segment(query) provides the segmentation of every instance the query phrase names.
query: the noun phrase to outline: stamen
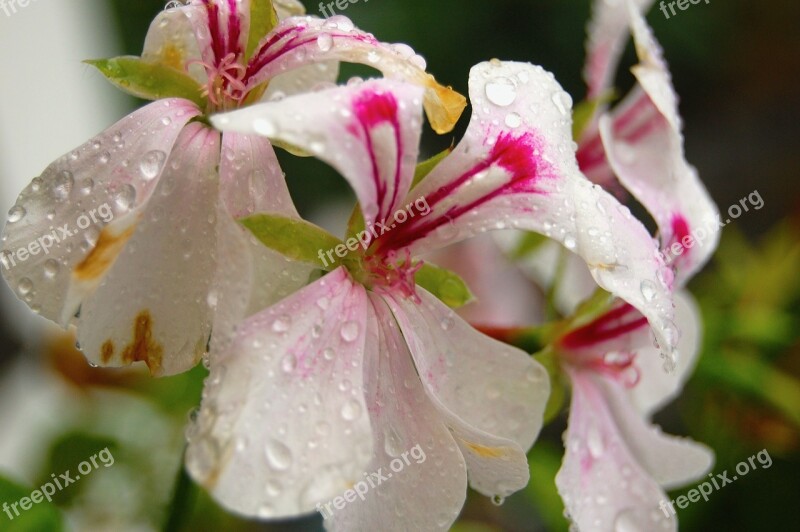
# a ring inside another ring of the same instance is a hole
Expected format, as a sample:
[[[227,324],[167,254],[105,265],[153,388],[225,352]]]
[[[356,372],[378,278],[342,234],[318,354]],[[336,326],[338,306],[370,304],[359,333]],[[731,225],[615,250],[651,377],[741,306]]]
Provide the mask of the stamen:
[[[204,67],[207,73],[209,81],[203,88],[201,94],[209,100],[213,107],[212,111],[221,110],[238,107],[247,95],[247,89],[243,80],[246,73],[246,68],[238,62],[238,55],[229,52],[216,66],[200,60],[189,61],[188,66],[198,64]]]

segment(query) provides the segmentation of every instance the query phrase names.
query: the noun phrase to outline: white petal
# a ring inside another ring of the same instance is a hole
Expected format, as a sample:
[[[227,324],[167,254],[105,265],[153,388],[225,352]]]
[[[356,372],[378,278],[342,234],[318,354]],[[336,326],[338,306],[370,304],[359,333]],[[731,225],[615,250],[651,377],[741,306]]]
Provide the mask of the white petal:
[[[640,371],[640,379],[637,385],[629,391],[630,399],[643,416],[648,417],[672,400],[678,395],[695,368],[700,353],[702,326],[700,314],[692,297],[686,291],[678,291],[676,295],[676,323],[681,332],[678,348],[681,355],[674,373],[668,374],[662,370],[657,350],[651,346],[638,349],[635,362]]]
[[[217,169],[220,145],[219,133],[194,122],[184,129],[155,191],[140,215],[133,234],[98,288],[82,305],[78,339],[87,357],[96,364],[117,366],[143,360],[154,375],[170,375],[192,368],[205,352],[211,326],[211,312],[207,300],[216,268],[216,235],[214,214],[218,200],[218,183]],[[76,277],[72,285],[84,282]]]
[[[556,478],[556,483],[570,517],[580,530],[595,531],[677,531],[677,521],[666,509],[666,515],[658,506],[663,501],[668,501],[667,495],[640,465],[628,446],[628,442],[617,427],[608,406],[602,389],[592,376],[576,371],[571,372],[573,391],[568,430],[565,435],[565,458]]]
[[[373,530],[404,532],[410,530],[447,531],[458,516],[466,496],[467,475],[464,460],[442,419],[427,397],[414,368],[408,348],[393,316],[381,298],[370,294],[372,308],[365,370],[367,397],[375,442],[373,459],[364,472],[373,480],[374,488],[364,476],[352,487],[365,495],[349,503],[341,510],[328,506],[332,513],[323,511],[327,529],[340,531]],[[379,485],[374,473],[386,476]],[[338,495],[343,496],[348,486],[344,486]]]
[[[192,19],[202,17],[201,7],[194,5],[188,5],[182,7],[164,10],[159,13],[151,24],[146,37],[142,54],[142,59],[152,62],[160,63],[182,72],[186,72],[201,85],[205,85],[208,81],[208,77],[203,67],[199,64],[189,64],[195,61],[201,61],[202,53],[196,37]]]
[[[714,462],[714,454],[709,448],[690,439],[662,434],[659,427],[650,424],[642,418],[632,405],[626,393],[618,383],[605,381],[603,385],[609,408],[621,435],[626,441],[630,451],[637,461],[653,479],[666,489],[672,489],[696,481],[708,473]]]
[[[314,510],[318,501],[336,496],[359,478],[369,462],[373,445],[364,394],[363,367],[368,304],[365,290],[352,282],[345,269],[339,269],[246,321],[240,328],[235,341],[226,353],[214,358],[199,416],[188,434],[187,466],[194,479],[207,488],[216,499],[228,509],[246,515],[263,517],[289,517]]]
[[[120,249],[98,249],[96,245],[105,226],[113,219],[116,225],[105,234],[105,242],[120,240],[110,237],[122,234],[131,226],[132,218],[125,216],[136,212],[146,203],[157,183],[167,157],[184,125],[199,113],[194,105],[184,100],[171,99],[152,103],[130,115],[79,148],[55,161],[21,193],[16,205],[12,210],[3,235],[3,273],[6,280],[27,303],[45,317],[66,326],[77,310],[84,293],[68,301],[68,290],[75,271],[84,277],[96,280],[108,271],[99,262],[91,259],[103,256],[103,264],[110,266]],[[35,249],[36,255],[18,261],[20,248]],[[71,237],[60,230],[63,226]]]

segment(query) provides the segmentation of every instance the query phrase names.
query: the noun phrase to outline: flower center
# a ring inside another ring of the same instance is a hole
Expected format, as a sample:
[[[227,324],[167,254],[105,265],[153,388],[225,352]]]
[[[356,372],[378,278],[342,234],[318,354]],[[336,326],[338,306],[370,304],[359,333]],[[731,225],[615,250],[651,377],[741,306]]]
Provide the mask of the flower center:
[[[400,294],[415,301],[420,301],[416,291],[415,273],[423,267],[423,261],[414,262],[407,248],[401,252],[393,250],[386,253],[365,254],[361,256],[356,272],[353,268],[349,268],[354,277],[365,286],[377,293],[383,293],[396,295]]]
[[[208,82],[203,88],[202,95],[208,98],[209,104],[209,113],[232,110],[240,107],[248,93],[244,80],[247,68],[239,63],[237,54],[229,53],[215,66],[199,60],[190,62],[190,64],[200,64],[205,68],[208,75]]]

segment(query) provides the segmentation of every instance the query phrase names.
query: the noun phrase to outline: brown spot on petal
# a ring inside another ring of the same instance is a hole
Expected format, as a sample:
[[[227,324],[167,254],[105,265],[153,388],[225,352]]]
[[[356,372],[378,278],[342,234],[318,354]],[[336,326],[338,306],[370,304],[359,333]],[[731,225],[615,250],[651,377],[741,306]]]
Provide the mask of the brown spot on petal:
[[[150,370],[151,374],[155,375],[159,373],[161,369],[163,354],[163,347],[152,339],[152,317],[146,310],[139,313],[134,322],[134,328],[133,341],[122,352],[121,359],[124,364],[129,364],[136,361],[141,361],[145,362]]]
[[[111,267],[127,241],[132,235],[135,229],[136,225],[132,225],[119,234],[113,234],[111,230],[107,227],[102,230],[94,248],[86,257],[83,261],[76,266],[73,273],[75,277],[81,280],[90,280],[97,279],[101,276]]]
[[[500,447],[490,447],[462,440],[467,447],[480,456],[486,458],[499,458],[505,456],[507,452],[506,448]]]
[[[101,346],[101,361],[105,364],[109,363],[113,357],[114,353],[114,346],[112,340],[108,340]]]

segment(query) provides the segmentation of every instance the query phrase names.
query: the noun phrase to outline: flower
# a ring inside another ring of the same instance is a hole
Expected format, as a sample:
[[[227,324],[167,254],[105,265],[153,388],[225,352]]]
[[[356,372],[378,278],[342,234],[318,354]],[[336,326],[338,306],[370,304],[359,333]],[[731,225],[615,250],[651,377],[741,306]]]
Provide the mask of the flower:
[[[679,279],[686,279],[702,268],[716,248],[719,237],[719,214],[694,168],[685,159],[677,96],[672,85],[670,74],[662,51],[640,11],[652,5],[652,0],[622,0],[615,2],[597,0],[594,4],[592,21],[589,26],[586,74],[589,98],[601,101],[613,82],[613,76],[630,28],[640,63],[631,69],[638,82],[624,99],[609,112],[602,102],[590,125],[580,137],[577,155],[582,171],[594,181],[608,186],[616,178],[652,215],[658,226],[662,247],[665,251],[677,243],[681,252],[675,254],[673,266]],[[701,231],[705,238],[693,238]]]
[[[138,96],[156,100],[53,163],[23,191],[10,213],[3,239],[3,275],[12,288],[35,311],[65,327],[78,324],[78,341],[92,364],[118,366],[142,360],[154,375],[171,375],[193,367],[207,350],[213,325],[212,351],[223,344],[231,327],[253,310],[271,304],[306,283],[311,267],[291,262],[260,244],[233,219],[264,210],[297,218],[272,146],[264,137],[214,131],[204,120],[203,114],[244,106],[259,100],[312,89],[322,81],[329,83],[337,78],[337,60],[364,62],[392,76],[423,84],[428,112],[441,131],[458,118],[464,98],[437,84],[424,70],[424,62],[406,46],[382,44],[341,17],[327,21],[306,17],[290,17],[279,23],[270,1],[196,0],[189,5],[161,12],[150,27],[141,59],[125,57],[91,62],[119,87]],[[276,6],[286,16],[300,8],[297,2],[285,0]]]
[[[329,273],[297,293],[244,321],[229,349],[211,360],[211,372],[199,415],[188,436],[187,468],[227,508],[249,515],[286,517],[308,512],[362,480],[365,471],[387,470],[398,453],[420,443],[434,466],[407,470],[375,488],[366,499],[335,510],[328,523],[332,529],[448,529],[464,502],[468,471],[472,488],[499,499],[525,486],[529,475],[524,453],[537,436],[549,388],[544,370],[525,353],[477,333],[426,290],[415,285],[416,256],[486,231],[513,225],[546,233],[562,240],[575,239],[571,247],[597,270],[602,284],[626,297],[632,279],[655,276],[660,263],[647,230],[620,212],[616,200],[588,182],[578,171],[570,136],[569,103],[550,73],[529,64],[490,62],[472,68],[469,93],[475,112],[463,140],[418,185],[411,187],[420,138],[422,90],[414,85],[377,81],[288,98],[211,118],[220,130],[262,134],[312,153],[337,169],[354,188],[366,227],[378,226],[382,232],[333,266]],[[653,306],[634,293],[632,302],[660,323],[660,309],[672,308],[665,290]],[[614,234],[609,240],[579,238],[586,225],[598,225]],[[421,199],[429,208],[426,216],[397,216],[401,209]],[[516,91],[515,82],[531,90]]]

